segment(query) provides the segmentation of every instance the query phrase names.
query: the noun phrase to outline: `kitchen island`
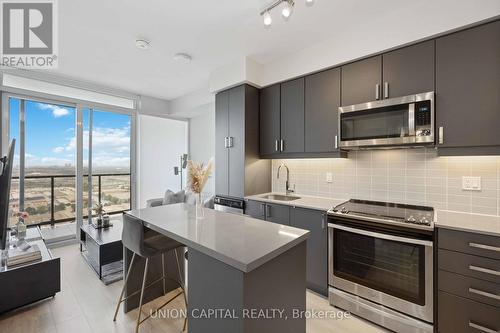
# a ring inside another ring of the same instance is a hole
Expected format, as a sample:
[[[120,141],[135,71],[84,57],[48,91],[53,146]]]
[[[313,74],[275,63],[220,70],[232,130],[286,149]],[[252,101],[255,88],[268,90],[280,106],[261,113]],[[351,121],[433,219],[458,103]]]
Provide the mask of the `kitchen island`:
[[[189,328],[189,333],[232,332],[306,332],[305,316],[297,316],[306,309],[306,241],[309,235],[309,231],[263,221],[246,216],[227,213],[202,208],[203,218],[197,218],[196,207],[185,204],[170,205],[129,211],[129,214],[143,221],[144,226],[182,243],[188,248],[188,279],[187,284]],[[133,269],[130,281],[140,279],[140,270]],[[129,303],[125,308],[128,312],[135,306]],[[149,293],[146,298],[151,299],[162,294],[156,295]],[[129,260],[125,260],[125,272],[128,268]]]

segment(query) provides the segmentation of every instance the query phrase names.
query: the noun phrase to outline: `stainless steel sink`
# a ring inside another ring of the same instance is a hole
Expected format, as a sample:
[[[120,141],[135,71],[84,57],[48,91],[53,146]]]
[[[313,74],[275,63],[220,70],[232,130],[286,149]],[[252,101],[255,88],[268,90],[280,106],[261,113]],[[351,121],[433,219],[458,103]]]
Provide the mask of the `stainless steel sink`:
[[[297,196],[282,195],[276,194],[271,194],[269,195],[262,196],[262,198],[266,199],[282,201],[291,201],[296,200],[301,198]]]

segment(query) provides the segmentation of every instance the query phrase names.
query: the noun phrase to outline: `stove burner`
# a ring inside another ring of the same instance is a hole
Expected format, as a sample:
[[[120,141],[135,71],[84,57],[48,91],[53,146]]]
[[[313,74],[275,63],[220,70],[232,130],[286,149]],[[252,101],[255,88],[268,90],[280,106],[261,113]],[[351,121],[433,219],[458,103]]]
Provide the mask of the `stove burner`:
[[[337,215],[344,215],[356,217],[361,217],[374,218],[380,220],[391,222],[395,222],[426,226],[431,226],[434,218],[434,209],[431,207],[392,203],[363,200],[352,199],[342,204],[337,206],[330,211]]]

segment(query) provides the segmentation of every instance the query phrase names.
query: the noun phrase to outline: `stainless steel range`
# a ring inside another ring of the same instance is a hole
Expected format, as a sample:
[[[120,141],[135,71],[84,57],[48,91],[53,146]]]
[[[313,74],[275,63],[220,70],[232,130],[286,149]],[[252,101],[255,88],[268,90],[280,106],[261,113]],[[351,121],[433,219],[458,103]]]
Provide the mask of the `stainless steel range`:
[[[349,311],[396,332],[407,333],[433,332],[433,279],[434,209],[429,207],[358,200],[350,200],[328,211],[329,243],[329,300],[332,305]]]

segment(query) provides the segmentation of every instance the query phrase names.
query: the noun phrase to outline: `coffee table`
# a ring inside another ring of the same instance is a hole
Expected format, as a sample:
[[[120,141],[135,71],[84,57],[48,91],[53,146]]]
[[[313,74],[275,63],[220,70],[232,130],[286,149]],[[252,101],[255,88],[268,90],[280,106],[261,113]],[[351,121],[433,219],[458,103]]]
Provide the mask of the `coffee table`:
[[[97,229],[88,223],[81,226],[80,239],[80,250],[83,257],[98,276],[106,285],[121,279],[123,270],[123,246],[121,241],[122,231],[122,216],[113,219],[113,227]]]

